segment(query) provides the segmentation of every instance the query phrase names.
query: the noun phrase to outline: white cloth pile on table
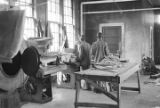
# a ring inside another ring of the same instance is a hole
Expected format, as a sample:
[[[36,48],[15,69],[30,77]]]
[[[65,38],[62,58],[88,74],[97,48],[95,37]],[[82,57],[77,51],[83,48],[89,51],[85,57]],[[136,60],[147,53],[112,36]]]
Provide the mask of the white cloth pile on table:
[[[115,56],[108,56],[106,57],[99,62],[94,64],[96,68],[101,69],[114,68],[120,68],[122,65],[122,63],[121,63],[119,58]]]

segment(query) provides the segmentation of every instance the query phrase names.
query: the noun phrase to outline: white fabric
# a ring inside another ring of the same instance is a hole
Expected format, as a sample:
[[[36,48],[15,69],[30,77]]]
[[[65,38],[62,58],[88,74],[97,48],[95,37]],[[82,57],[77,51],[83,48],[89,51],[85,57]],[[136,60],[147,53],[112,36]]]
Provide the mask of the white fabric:
[[[17,54],[20,49],[23,37],[24,14],[24,11],[16,10],[11,10],[9,11],[0,11],[0,62],[11,62],[13,57]]]

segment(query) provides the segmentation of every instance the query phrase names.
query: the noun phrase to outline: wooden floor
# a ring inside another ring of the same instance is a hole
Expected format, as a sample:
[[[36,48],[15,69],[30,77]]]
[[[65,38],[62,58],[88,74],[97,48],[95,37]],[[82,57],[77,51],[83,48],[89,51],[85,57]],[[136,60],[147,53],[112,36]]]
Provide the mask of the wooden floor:
[[[155,108],[158,106],[160,106],[160,86],[156,86],[156,85],[152,83],[145,84],[143,83],[149,80],[148,76],[141,76],[142,89],[142,93],[140,94],[139,94],[136,92],[129,92],[123,91],[121,94],[121,108]],[[75,89],[69,89],[59,88],[53,87],[53,99],[52,101],[45,104],[27,103],[21,106],[23,107],[20,108],[74,108],[74,107]],[[107,97],[102,94],[98,94],[91,91],[89,91],[81,90],[82,94],[80,97],[80,101],[95,102],[113,103],[113,101],[109,99],[107,99]],[[132,83],[136,81],[136,76],[132,76],[132,77],[128,79],[127,83],[124,84],[133,86],[137,83]]]

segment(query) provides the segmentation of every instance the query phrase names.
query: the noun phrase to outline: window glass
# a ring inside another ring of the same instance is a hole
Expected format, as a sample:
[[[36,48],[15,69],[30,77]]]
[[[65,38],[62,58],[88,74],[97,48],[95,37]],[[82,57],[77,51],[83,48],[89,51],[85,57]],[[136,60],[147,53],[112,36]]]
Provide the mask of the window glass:
[[[24,39],[27,39],[32,37],[36,37],[35,32],[34,19],[33,15],[32,0],[18,0],[15,2],[15,6],[17,6],[21,8],[19,9],[25,10],[25,15],[26,17],[25,16],[24,30]]]
[[[72,7],[71,4],[71,0],[64,0],[64,6],[67,7]]]
[[[60,37],[60,34],[62,34],[62,29],[63,31],[62,27],[65,26],[66,26],[66,30],[67,36],[69,43],[69,47],[72,48],[73,48],[75,39],[74,36],[75,36],[74,33],[75,33],[73,20],[73,16],[72,11],[73,11],[72,7],[72,3],[71,1],[73,0],[62,0],[63,3],[64,1],[63,10],[64,8],[63,12],[65,13],[61,14],[60,13],[60,0],[48,0],[48,18],[50,33],[53,38],[52,44],[50,48],[50,51],[59,51],[60,45],[61,41],[60,41],[62,37]],[[64,18],[63,16],[64,20],[63,18],[64,21],[64,25],[62,25],[62,21],[61,20],[63,14]]]
[[[53,36],[52,44],[49,49],[49,51],[53,52],[54,51],[59,51],[60,41],[60,35],[59,37],[60,33],[60,25],[59,27],[60,23],[60,4],[59,0],[48,0],[48,15],[49,29],[50,29],[49,32],[50,32],[49,35],[50,33],[52,38]]]
[[[73,13],[72,0],[64,0],[64,23],[66,27],[67,36],[69,43],[69,47],[72,48],[74,47],[75,35],[74,36],[75,31],[74,33],[75,29],[74,31],[74,24],[76,23],[73,23],[74,19],[73,18]]]

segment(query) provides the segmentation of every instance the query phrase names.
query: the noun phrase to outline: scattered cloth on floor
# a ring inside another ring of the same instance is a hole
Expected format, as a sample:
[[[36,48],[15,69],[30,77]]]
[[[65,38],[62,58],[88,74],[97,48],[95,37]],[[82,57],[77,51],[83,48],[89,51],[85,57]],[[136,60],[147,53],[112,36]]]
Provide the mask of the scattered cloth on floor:
[[[155,79],[154,75],[160,73],[160,70],[157,68],[156,67],[154,62],[151,58],[147,57],[144,57],[142,60],[142,71],[144,75],[150,75],[152,79],[154,76]],[[153,77],[152,76],[153,74]]]
[[[159,70],[157,74],[150,75],[151,80],[152,79],[155,79],[160,78],[160,73]]]
[[[160,86],[160,78],[153,80],[144,81],[144,84],[153,84],[157,86]]]

